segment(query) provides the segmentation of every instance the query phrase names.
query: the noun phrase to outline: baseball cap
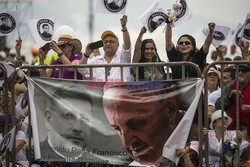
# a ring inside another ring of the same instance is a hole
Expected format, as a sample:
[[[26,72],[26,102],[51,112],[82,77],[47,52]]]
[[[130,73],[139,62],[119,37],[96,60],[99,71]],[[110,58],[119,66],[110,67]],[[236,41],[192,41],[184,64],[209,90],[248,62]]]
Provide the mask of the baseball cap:
[[[116,35],[111,31],[109,30],[107,30],[103,32],[101,36],[101,38],[103,41],[105,37],[109,35],[115,37],[117,39],[118,39]]]

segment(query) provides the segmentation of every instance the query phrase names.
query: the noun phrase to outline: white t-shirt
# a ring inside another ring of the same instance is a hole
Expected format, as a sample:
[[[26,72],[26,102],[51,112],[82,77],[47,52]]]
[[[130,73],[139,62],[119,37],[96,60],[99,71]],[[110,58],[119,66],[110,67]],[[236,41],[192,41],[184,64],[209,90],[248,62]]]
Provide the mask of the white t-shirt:
[[[218,89],[210,94],[208,97],[208,106],[212,106],[215,107],[215,104],[219,97],[220,99],[221,95],[221,88]]]
[[[127,49],[129,50],[124,50],[124,49],[117,51],[112,60],[110,64],[116,64],[127,63],[131,63],[131,48]],[[109,70],[108,80],[114,80],[113,83],[116,80],[121,80],[121,68],[119,67],[112,67],[110,71]],[[94,81],[96,80],[105,82],[105,68],[93,68],[93,73]],[[88,59],[88,60],[87,64],[91,64],[95,65],[100,64],[108,64],[105,58],[103,53],[102,55],[91,58],[93,59]],[[129,81],[130,79],[130,68],[128,67],[124,67],[123,70],[123,80],[125,81]],[[84,76],[87,77],[90,75],[90,71],[89,68],[79,68],[78,71],[80,73]]]
[[[24,166],[28,166],[29,163],[26,156],[26,149],[24,145],[16,154],[16,162],[23,165]],[[25,133],[22,131],[18,131],[16,135],[16,141],[18,140],[22,140],[26,142]],[[1,141],[3,137],[1,132],[0,134],[0,141]],[[3,161],[2,165],[5,165],[5,161]]]
[[[19,161],[27,161],[26,152],[25,146],[23,146],[16,154],[16,159],[17,163]],[[17,135],[16,136],[16,141],[19,140],[25,141],[26,143],[26,137],[24,132],[22,131],[18,131]]]

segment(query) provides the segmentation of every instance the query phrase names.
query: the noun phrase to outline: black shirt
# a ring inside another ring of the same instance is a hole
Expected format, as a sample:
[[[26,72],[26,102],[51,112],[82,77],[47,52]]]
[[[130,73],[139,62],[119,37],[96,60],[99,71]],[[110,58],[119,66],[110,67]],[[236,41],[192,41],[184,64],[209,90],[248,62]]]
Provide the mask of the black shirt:
[[[201,71],[201,73],[204,68],[206,63],[206,59],[207,53],[204,53],[203,48],[202,46],[201,49],[197,51],[186,60],[194,63],[198,65]],[[182,61],[182,57],[178,52],[174,46],[173,47],[170,51],[167,51],[167,55],[169,60],[169,62],[178,62]],[[198,74],[196,70],[191,66],[185,66],[185,78],[194,78],[198,77]],[[173,66],[171,67],[172,71],[172,75],[173,79],[181,79],[182,77],[182,67],[180,66]]]

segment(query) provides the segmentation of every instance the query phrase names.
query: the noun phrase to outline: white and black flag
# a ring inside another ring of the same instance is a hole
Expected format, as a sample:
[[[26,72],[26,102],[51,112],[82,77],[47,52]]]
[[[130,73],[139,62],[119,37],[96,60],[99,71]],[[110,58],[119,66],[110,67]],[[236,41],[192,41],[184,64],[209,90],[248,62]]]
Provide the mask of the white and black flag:
[[[12,33],[17,32],[18,28],[17,25],[18,27],[17,18],[17,12],[15,11],[11,11],[13,12],[8,12],[0,13],[0,36],[6,36]]]
[[[11,131],[8,132],[2,139],[1,141],[0,139],[0,160],[1,158],[4,154],[8,148],[12,148],[13,146],[14,138],[15,136],[16,126],[14,126]]]
[[[164,25],[165,21],[166,23],[168,19],[168,15],[167,17],[166,13],[163,8],[161,8],[159,3],[158,2],[154,2],[139,18],[142,23],[150,33],[151,33],[157,29],[160,26]]]
[[[118,14],[125,14],[126,10],[126,5],[127,7],[128,0],[96,0],[95,5],[95,12],[97,13],[101,13]]]
[[[29,28],[32,35],[33,39],[36,44],[43,45],[46,43],[51,41],[54,29],[54,18],[52,17],[48,18],[32,19],[29,19],[27,23]]]
[[[240,37],[243,41],[247,41],[250,42],[250,13],[248,13],[245,21],[243,25],[239,36],[240,36]]]
[[[232,39],[232,43],[236,45],[238,44],[240,37],[240,33],[242,29],[242,26],[244,26],[240,23],[239,23],[234,31],[234,32],[232,36],[233,36]]]
[[[212,44],[213,44],[216,49],[220,44],[226,40],[230,31],[230,28],[225,26],[215,25],[215,29],[214,31]],[[208,28],[204,28],[202,31],[205,36],[207,36],[209,34],[209,30]]]

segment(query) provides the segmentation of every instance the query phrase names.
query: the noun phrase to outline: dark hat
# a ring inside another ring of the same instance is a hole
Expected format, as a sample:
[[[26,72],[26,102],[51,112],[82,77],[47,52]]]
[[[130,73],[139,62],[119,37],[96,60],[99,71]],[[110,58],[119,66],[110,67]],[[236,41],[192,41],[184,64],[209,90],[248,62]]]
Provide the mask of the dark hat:
[[[242,68],[248,70],[246,71],[250,71],[250,64],[239,64],[239,68]]]

